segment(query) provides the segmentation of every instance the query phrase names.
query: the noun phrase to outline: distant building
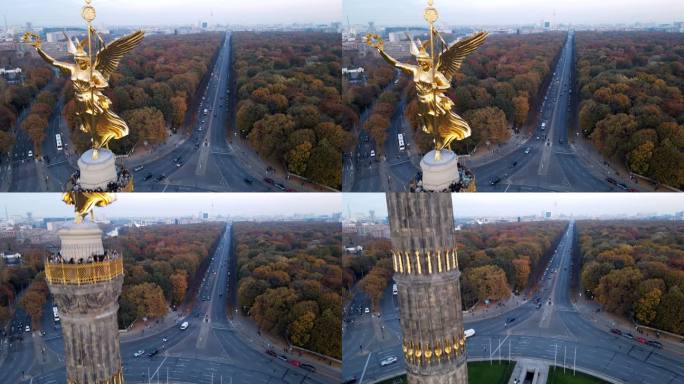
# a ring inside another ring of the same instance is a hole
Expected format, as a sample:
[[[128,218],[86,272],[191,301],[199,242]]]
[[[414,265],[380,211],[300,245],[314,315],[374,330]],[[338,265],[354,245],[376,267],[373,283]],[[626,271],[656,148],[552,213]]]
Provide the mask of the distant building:
[[[363,247],[359,245],[357,246],[355,246],[345,247],[345,251],[346,253],[355,254],[359,254],[363,251]]]
[[[353,68],[354,69],[346,68],[342,68],[342,75],[346,78],[348,82],[353,83],[359,83],[364,82],[366,78],[365,71],[363,67]]]
[[[16,265],[20,265],[22,261],[22,257],[20,253],[7,254],[5,253],[0,253],[0,259],[2,259],[2,263],[9,266]]]
[[[9,68],[0,68],[0,78],[4,79],[8,84],[19,84],[23,82],[23,77],[21,68],[17,68],[19,67],[13,69]]]

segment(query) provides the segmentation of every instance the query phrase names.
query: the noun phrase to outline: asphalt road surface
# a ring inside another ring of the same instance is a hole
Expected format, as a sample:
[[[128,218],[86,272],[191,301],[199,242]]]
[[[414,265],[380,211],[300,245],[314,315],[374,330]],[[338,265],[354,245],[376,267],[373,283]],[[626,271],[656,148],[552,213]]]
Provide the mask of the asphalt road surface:
[[[339,383],[339,371],[311,361],[318,369],[315,374],[266,354],[261,342],[237,330],[232,320],[228,319],[226,297],[229,277],[230,230],[228,226],[213,256],[191,312],[185,317],[178,319],[175,324],[161,331],[154,331],[148,336],[143,335],[121,343],[121,355],[123,363],[125,382],[131,383],[164,382],[177,383],[252,383],[311,384]],[[0,383],[16,383],[47,384],[62,383],[67,381],[63,358],[64,348],[59,326],[53,325],[52,314],[47,305],[42,322],[47,335],[24,333],[24,340],[13,344],[12,349],[0,366]],[[26,322],[26,315],[18,311],[16,321]],[[186,331],[180,330],[179,325],[184,321],[188,321],[190,325]],[[291,356],[278,350],[279,355],[302,360],[299,356]],[[147,357],[155,349],[160,351],[155,357]],[[133,355],[142,349],[145,353],[138,358]],[[42,353],[42,345],[47,347]]]
[[[602,373],[625,383],[663,384],[684,384],[684,354],[679,346],[665,345],[665,349],[657,349],[611,333],[580,314],[570,301],[570,279],[572,244],[574,224],[571,224],[558,246],[540,283],[541,287],[537,294],[519,306],[497,316],[465,323],[465,329],[475,329],[476,334],[466,341],[468,359],[515,359],[521,357],[544,359],[551,363],[564,364]],[[397,300],[388,286],[381,305],[381,316],[365,314],[365,307],[370,307],[370,301],[361,294],[354,297],[344,323],[343,352],[343,379],[363,378],[363,383],[370,383],[405,373],[401,342],[401,335]],[[380,367],[380,360],[390,356],[397,356],[397,363],[384,367]],[[542,305],[537,308],[536,297]]]

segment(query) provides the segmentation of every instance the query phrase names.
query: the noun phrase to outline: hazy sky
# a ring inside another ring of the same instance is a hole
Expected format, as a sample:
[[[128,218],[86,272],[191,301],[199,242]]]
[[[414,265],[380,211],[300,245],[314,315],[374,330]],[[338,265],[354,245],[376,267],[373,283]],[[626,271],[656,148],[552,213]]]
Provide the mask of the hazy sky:
[[[92,0],[98,14],[94,25],[164,25],[195,24],[200,20],[215,24],[287,24],[295,22],[304,23],[328,23],[341,20],[341,0]],[[80,10],[85,1],[79,0],[1,0],[0,15],[6,15],[9,24],[13,25],[31,22],[35,25],[80,25],[84,23],[80,15]]]
[[[508,193],[504,194],[496,193],[457,193],[452,196],[455,217],[465,217],[522,216],[541,213],[548,210],[555,214],[594,214],[598,215],[609,214],[660,213],[669,213],[684,211],[684,194],[678,193]],[[342,200],[343,208],[342,212],[346,216],[349,208],[352,214],[361,212],[366,213],[371,209],[375,210],[377,217],[385,217],[387,213],[386,203],[384,194],[376,193],[344,194]]]
[[[542,19],[557,23],[587,24],[649,22],[668,23],[674,21],[684,21],[684,1],[677,0],[523,0],[435,0],[434,4],[440,15],[439,25],[506,25],[539,23]],[[344,24],[348,19],[351,24],[365,24],[372,20],[378,25],[424,25],[423,10],[428,2],[424,0],[343,0],[343,10]]]
[[[341,195],[335,193],[195,193],[118,193],[116,202],[104,208],[95,207],[95,216],[102,212],[108,217],[135,217],[154,216],[173,217],[193,215],[202,212],[227,215],[257,215],[326,214],[341,212]],[[34,217],[71,216],[73,212],[73,206],[68,206],[61,201],[61,194],[53,193],[0,193],[0,215],[4,216],[5,207],[10,216],[17,214],[24,215],[31,211]]]

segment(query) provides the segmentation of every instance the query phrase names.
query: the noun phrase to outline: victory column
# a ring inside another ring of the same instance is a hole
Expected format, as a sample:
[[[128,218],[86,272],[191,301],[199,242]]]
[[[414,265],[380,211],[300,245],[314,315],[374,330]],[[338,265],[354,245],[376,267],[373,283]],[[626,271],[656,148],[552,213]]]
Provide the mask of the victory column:
[[[106,44],[91,24],[97,13],[89,0],[85,0],[81,15],[87,23],[87,41],[73,41],[68,37],[68,51],[75,58],[73,63],[58,61],[43,51],[38,36],[29,32],[24,35],[23,40],[30,43],[45,61],[69,76],[75,91],[76,115],[80,130],[91,135],[92,147],[80,156],[77,170],[65,186],[63,201],[75,207],[75,221],[58,232],[61,242],[60,251],[45,260],[45,275],[50,291],[59,310],[63,335],[67,384],[122,384],[123,380],[117,319],[118,303],[124,277],[123,258],[117,251],[103,249],[102,232],[94,222],[93,210],[95,206],[106,206],[115,200],[114,192],[132,191],[133,183],[129,172],[115,163],[115,156],[108,148],[109,140],[122,138],[128,134],[128,125],[111,110],[111,100],[104,95],[110,76],[117,68],[123,56],[137,46],[145,35],[141,30]],[[84,221],[89,214],[92,222]]]

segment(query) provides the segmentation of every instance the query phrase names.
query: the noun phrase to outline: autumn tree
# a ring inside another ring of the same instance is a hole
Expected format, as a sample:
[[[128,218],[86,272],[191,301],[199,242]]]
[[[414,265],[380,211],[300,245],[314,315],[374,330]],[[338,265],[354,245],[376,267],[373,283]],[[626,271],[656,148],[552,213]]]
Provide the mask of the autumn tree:
[[[179,305],[183,300],[188,287],[188,278],[186,270],[178,270],[169,276],[169,280],[171,284],[172,288],[172,303],[175,305]]]
[[[487,265],[485,266],[473,268],[466,271],[465,278],[476,293],[479,300],[483,301],[487,299],[492,300],[502,300],[508,298],[511,292],[507,280],[505,272],[500,267],[493,265]]]
[[[40,155],[40,150],[42,146],[42,143],[46,135],[45,131],[48,125],[47,119],[37,114],[32,113],[27,116],[22,122],[21,127],[27,132],[33,143],[33,148],[36,156]]]
[[[518,95],[520,96],[513,97],[512,101],[515,113],[514,112],[514,117],[513,121],[515,125],[519,127],[523,125],[526,121],[529,110],[529,103],[527,95]]]

